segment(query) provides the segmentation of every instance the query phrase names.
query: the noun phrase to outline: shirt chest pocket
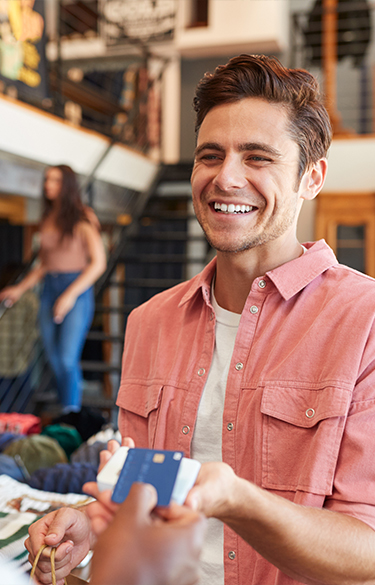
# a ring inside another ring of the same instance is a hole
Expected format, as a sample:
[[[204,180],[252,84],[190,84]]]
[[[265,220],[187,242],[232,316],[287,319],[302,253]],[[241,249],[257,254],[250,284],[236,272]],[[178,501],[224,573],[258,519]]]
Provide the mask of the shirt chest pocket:
[[[158,384],[151,385],[131,384],[121,386],[118,398],[117,403],[122,409],[122,435],[132,437],[136,442],[136,447],[145,447],[152,448],[154,444],[162,391],[162,385]]]
[[[330,386],[315,390],[276,386],[264,388],[261,405],[262,419],[262,487],[279,490],[294,491],[299,490],[317,494],[328,495],[332,493],[333,480],[341,441],[351,397],[350,391]]]
[[[184,410],[186,391],[182,388],[168,384],[163,385],[158,383],[145,385],[133,383],[127,383],[121,385],[117,401],[118,405],[121,409],[120,416],[122,437],[127,436],[134,438],[137,447],[144,447],[162,449],[175,449],[180,448],[178,442],[181,432],[181,426],[180,419]]]

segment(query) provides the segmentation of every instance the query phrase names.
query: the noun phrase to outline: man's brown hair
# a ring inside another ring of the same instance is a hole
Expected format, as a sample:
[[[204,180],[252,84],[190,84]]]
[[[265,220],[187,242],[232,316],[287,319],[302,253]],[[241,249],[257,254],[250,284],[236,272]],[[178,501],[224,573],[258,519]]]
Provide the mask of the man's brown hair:
[[[218,66],[213,73],[206,73],[198,85],[193,103],[196,114],[196,132],[198,132],[206,115],[213,107],[227,103],[231,103],[249,97],[258,97],[273,103],[277,103],[285,106],[289,114],[290,125],[289,129],[291,138],[297,143],[300,149],[299,172],[299,177],[318,160],[326,156],[332,137],[332,131],[328,113],[323,104],[317,80],[308,71],[301,69],[289,69],[283,66],[277,58],[260,55],[249,55],[243,54],[233,58],[225,65]]]

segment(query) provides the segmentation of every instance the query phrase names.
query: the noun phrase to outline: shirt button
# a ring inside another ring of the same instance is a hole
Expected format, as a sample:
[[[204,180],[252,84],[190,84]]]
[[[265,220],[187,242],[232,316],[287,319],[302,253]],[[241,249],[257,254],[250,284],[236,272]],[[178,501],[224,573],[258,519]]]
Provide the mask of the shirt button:
[[[306,417],[311,418],[313,418],[315,414],[315,410],[312,408],[308,408],[310,409],[307,409],[305,413]]]
[[[230,551],[228,554],[228,556],[230,560],[234,560],[236,556],[235,552],[234,551]]]
[[[264,288],[265,288],[267,284],[265,280],[263,280],[263,279],[259,281],[258,286],[263,289]]]
[[[212,320],[214,319],[214,314],[212,311],[209,318],[211,319],[209,320]]]
[[[189,434],[190,430],[190,427],[186,425],[185,424],[182,428],[182,433],[185,435]]]
[[[198,376],[202,377],[205,373],[205,369],[204,368],[200,368],[198,371]]]
[[[228,423],[227,425],[227,429],[228,431],[232,431],[234,427],[233,423]]]
[[[239,362],[235,365],[235,369],[238,371],[242,370],[243,366],[243,363]]]
[[[258,311],[258,307],[254,305],[250,307],[250,311],[252,314],[256,314]]]

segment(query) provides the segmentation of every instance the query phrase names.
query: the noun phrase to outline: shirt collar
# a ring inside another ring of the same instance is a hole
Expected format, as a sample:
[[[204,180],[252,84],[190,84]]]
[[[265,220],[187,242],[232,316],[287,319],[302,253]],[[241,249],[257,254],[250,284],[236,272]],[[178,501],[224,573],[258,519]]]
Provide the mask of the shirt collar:
[[[216,269],[216,255],[198,275],[192,278],[190,282],[190,286],[185,294],[180,301],[179,306],[181,306],[192,298],[200,288],[202,290],[202,294],[204,301],[205,299],[206,304],[210,305],[210,290],[212,279],[215,273]]]
[[[331,267],[338,264],[338,262],[332,250],[323,239],[318,241],[304,244],[307,249],[307,251],[299,257],[276,268],[266,273],[285,300],[289,300],[293,296],[298,293],[326,270]]]
[[[266,273],[266,275],[273,283],[285,300],[289,300],[293,296],[299,292],[317,277],[329,268],[339,263],[338,262],[333,252],[323,239],[318,241],[304,244],[307,249],[307,251],[299,257],[276,268]],[[178,305],[181,306],[188,301],[201,289],[203,298],[208,305],[210,305],[210,287],[216,268],[216,256],[201,272],[190,281],[190,286]]]

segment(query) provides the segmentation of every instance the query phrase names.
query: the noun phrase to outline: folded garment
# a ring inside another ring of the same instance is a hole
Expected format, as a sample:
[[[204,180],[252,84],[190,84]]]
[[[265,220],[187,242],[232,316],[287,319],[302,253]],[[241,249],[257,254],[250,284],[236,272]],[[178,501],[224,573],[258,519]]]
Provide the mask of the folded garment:
[[[60,464],[60,463],[51,468],[39,469],[33,473],[27,483],[31,487],[40,490],[63,494],[70,493],[83,494],[82,487],[84,483],[91,481],[96,481],[98,467],[89,463],[78,463]]]
[[[46,426],[42,431],[41,435],[49,436],[56,440],[63,449],[69,461],[72,454],[82,443],[82,439],[80,434],[76,428],[70,425],[64,424],[54,424]]]
[[[3,452],[10,443],[21,438],[25,438],[25,435],[21,435],[17,433],[7,432],[2,432],[4,433],[0,433],[0,452]]]
[[[105,442],[98,441],[90,445],[88,442],[83,443],[71,456],[71,463],[89,463],[97,467],[99,466],[100,460],[100,451],[107,449],[107,443]]]
[[[9,446],[4,450],[4,454],[13,457],[17,455],[20,457],[27,470],[30,475],[39,468],[46,467],[51,467],[57,463],[67,463],[67,458],[65,452],[56,440],[51,437],[33,434],[24,438],[11,442]]]
[[[4,474],[20,482],[24,482],[26,478],[22,469],[19,465],[14,458],[1,453],[0,456],[0,475]]]

